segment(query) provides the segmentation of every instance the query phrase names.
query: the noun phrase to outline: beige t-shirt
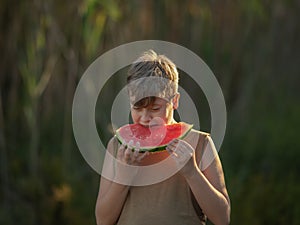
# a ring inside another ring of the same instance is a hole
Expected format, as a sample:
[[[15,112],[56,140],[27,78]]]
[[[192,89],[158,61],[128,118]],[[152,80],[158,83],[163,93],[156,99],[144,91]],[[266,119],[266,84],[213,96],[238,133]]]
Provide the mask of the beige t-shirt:
[[[145,186],[132,186],[130,189],[117,224],[120,225],[194,225],[205,224],[206,218],[196,201],[185,179],[177,172],[175,175],[161,182]],[[188,142],[196,151],[196,158],[201,170],[206,169],[212,160],[212,156],[216,154],[215,148],[211,139],[208,133],[201,132],[194,130],[190,130],[192,131],[183,139]],[[206,160],[202,155],[206,154],[209,156]],[[210,151],[212,153],[204,153]]]

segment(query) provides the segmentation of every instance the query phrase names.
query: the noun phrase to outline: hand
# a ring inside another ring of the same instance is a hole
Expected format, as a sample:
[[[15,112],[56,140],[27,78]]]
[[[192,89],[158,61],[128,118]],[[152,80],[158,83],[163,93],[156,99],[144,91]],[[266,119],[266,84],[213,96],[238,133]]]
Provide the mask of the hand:
[[[180,172],[184,177],[188,177],[196,171],[198,167],[196,161],[194,148],[188,143],[186,141],[178,139],[174,139],[167,145],[166,149],[175,162],[176,165],[179,170],[180,168]]]
[[[130,184],[131,182],[137,174],[139,169],[138,167],[143,158],[145,158],[149,153],[150,152],[141,153],[139,152],[140,148],[140,144],[138,141],[135,145],[135,147],[133,150],[133,142],[131,139],[128,144],[124,143],[122,144],[118,150],[117,156],[117,160],[119,161],[117,164],[116,177],[116,181],[122,183]]]
[[[125,143],[121,145],[118,151],[117,158],[118,159],[122,162],[126,164],[131,165],[138,166],[142,159],[149,154],[148,152],[142,153],[139,152],[140,148],[140,144],[141,143],[137,142],[134,149],[132,148],[133,144],[134,144],[132,140],[130,140],[128,144]]]

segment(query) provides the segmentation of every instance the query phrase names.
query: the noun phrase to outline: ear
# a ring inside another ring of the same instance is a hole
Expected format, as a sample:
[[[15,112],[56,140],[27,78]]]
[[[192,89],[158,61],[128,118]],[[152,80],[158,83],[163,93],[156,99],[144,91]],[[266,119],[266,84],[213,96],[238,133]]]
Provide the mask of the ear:
[[[172,100],[173,108],[174,110],[178,108],[179,106],[180,93],[176,93],[173,99]]]

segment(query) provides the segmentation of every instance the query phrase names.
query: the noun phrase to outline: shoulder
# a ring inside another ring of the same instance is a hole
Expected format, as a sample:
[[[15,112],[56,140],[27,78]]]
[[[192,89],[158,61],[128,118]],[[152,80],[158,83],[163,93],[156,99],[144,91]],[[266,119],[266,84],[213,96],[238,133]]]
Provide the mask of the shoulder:
[[[109,141],[107,145],[107,151],[109,151],[111,153],[115,153],[115,152],[118,148],[120,144],[116,136],[114,135]]]
[[[116,136],[115,134],[113,137],[112,136],[108,143],[108,145],[115,144],[115,143],[119,143],[119,141],[117,137]]]
[[[193,135],[204,137],[206,138],[206,137],[210,136],[210,133],[198,130],[194,129],[191,129],[190,133]]]
[[[186,141],[195,149],[196,159],[196,160],[198,164],[202,171],[204,169],[203,165],[206,166],[207,164],[205,159],[208,158],[205,156],[209,153],[206,153],[209,148],[210,150],[211,140],[210,133],[193,129],[192,129],[186,137],[185,140]]]
[[[210,138],[210,133],[202,131],[196,130],[197,129],[192,129],[187,136],[187,139],[192,140],[193,140],[193,142],[197,141],[197,145],[198,147],[200,143],[201,145],[202,146],[207,143]]]

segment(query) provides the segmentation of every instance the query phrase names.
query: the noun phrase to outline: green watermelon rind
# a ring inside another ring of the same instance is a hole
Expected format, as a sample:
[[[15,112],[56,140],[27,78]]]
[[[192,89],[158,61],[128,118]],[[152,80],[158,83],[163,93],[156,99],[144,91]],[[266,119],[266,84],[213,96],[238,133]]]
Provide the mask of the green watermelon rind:
[[[139,152],[143,153],[148,151],[149,152],[157,152],[165,150],[167,144],[162,145],[154,147],[150,147],[152,146],[140,148]],[[186,126],[188,126],[188,128],[182,135],[178,137],[178,139],[182,139],[185,138],[192,129],[193,128],[193,124],[181,123],[184,124]],[[121,144],[125,141],[123,139],[119,134],[117,129],[115,136],[120,144]],[[134,151],[134,148],[133,149]]]

